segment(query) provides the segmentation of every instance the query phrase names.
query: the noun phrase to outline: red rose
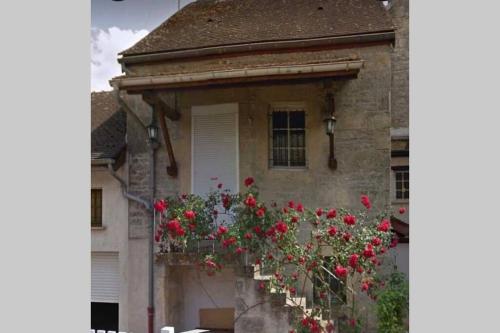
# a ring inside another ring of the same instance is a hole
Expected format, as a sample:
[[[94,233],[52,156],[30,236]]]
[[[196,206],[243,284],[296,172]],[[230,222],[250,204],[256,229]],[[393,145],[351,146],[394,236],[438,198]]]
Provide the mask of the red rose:
[[[224,186],[222,185],[224,184],[220,183],[217,185],[218,189],[220,189]]]
[[[259,288],[260,290],[264,290],[265,288],[265,284],[262,280],[259,284]]]
[[[231,236],[231,237],[223,241],[223,247],[227,247],[236,243],[237,240],[236,239],[234,236]]]
[[[190,230],[190,231],[194,231],[196,227],[196,224],[192,223],[191,223],[189,224],[188,225],[188,226]]]
[[[276,233],[276,231],[274,227],[272,225],[266,232],[266,236],[269,237],[274,237]]]
[[[292,287],[289,289],[291,295],[295,295],[296,291],[296,288]]]
[[[194,211],[190,210],[184,212],[184,217],[189,220],[195,219],[196,215],[196,213]]]
[[[298,273],[297,272],[293,272],[291,276],[293,280],[297,280],[298,278]]]
[[[326,324],[326,329],[327,333],[333,333],[334,331],[334,325],[332,321],[328,321],[327,326]]]
[[[254,179],[251,177],[247,177],[244,181],[245,186],[248,187],[249,187],[254,183]]]
[[[264,217],[265,213],[265,209],[263,208],[259,208],[256,212],[256,216],[260,218]]]
[[[224,234],[228,232],[228,228],[224,226],[219,226],[218,230],[218,234],[219,236]]]
[[[387,251],[386,247],[381,247],[380,249],[380,253],[383,254]]]
[[[355,216],[351,215],[346,215],[343,220],[344,220],[344,223],[348,225],[353,225],[355,224],[356,220]]]
[[[378,246],[381,245],[382,242],[380,238],[376,237],[374,237],[371,242],[374,246]]]
[[[305,258],[304,257],[300,257],[298,261],[299,261],[300,264],[304,264],[305,262]]]
[[[245,252],[245,248],[237,247],[235,251],[236,254],[241,254]]]
[[[364,282],[361,287],[362,292],[363,291],[367,291],[369,288],[369,284],[366,282]]]
[[[261,263],[260,257],[259,259],[258,257],[255,261],[255,265],[260,265]]]
[[[346,232],[344,233],[343,234],[343,238],[346,242],[349,241],[352,235],[350,233]]]
[[[390,245],[388,246],[391,248],[392,248],[396,247],[398,243],[398,239],[397,237],[393,237]]]
[[[352,268],[356,268],[356,267],[358,263],[359,255],[357,254],[352,254],[349,259],[349,264]]]
[[[361,198],[361,203],[368,209],[372,208],[371,207],[371,203],[367,195],[362,195]]]
[[[253,236],[252,235],[252,234],[247,232],[246,234],[245,232],[244,238],[250,240],[251,240]]]
[[[156,242],[160,242],[161,238],[161,237],[163,233],[161,229],[158,229],[156,233],[155,234],[155,240]]]
[[[318,208],[316,211],[316,214],[319,218],[323,213],[323,212],[322,208]]]
[[[335,226],[330,226],[328,229],[328,234],[331,236],[335,236],[337,232],[337,230]]]
[[[400,209],[399,207],[399,212],[400,214],[404,214],[406,211],[407,210],[403,207],[401,207]]]
[[[231,199],[229,195],[223,193],[221,194],[223,206],[227,211],[230,207],[231,205]]]
[[[296,207],[296,211],[300,212],[304,212],[304,208],[302,204],[300,203],[298,203]]]
[[[390,228],[390,224],[389,220],[385,219],[384,220],[383,219],[379,225],[378,225],[377,229],[378,231],[387,232]]]
[[[326,217],[328,218],[326,219],[331,219],[336,217],[336,210],[334,209],[330,209],[327,213]]]
[[[276,224],[276,230],[281,233],[282,233],[282,234],[287,232],[288,230],[288,226],[282,221],[278,221]]]
[[[347,274],[347,269],[340,265],[337,265],[335,269],[335,274],[340,278],[345,277]]]
[[[267,257],[269,259],[267,260],[272,260],[274,258],[272,254],[270,252]]]
[[[181,227],[177,228],[175,231],[177,236],[184,236],[185,234],[185,230]]]
[[[179,220],[175,219],[173,219],[166,223],[166,226],[168,230],[172,232],[179,228],[180,226],[180,224]]]
[[[291,218],[291,222],[294,223],[298,223],[298,217],[296,216],[292,216]]]
[[[258,235],[262,233],[262,230],[260,226],[254,226],[253,228],[254,232]]]
[[[256,205],[256,199],[252,196],[254,195],[249,194],[247,198],[245,199],[244,203],[249,207],[254,208]]]
[[[360,266],[358,266],[356,269],[358,273],[361,273],[365,270]]]
[[[168,203],[164,200],[159,200],[155,202],[154,207],[154,208],[156,211],[161,213],[165,211],[164,210],[168,208]]]
[[[363,252],[363,255],[367,258],[369,258],[375,256],[375,252],[374,252],[372,244],[366,244],[365,248]]]
[[[288,207],[292,209],[295,207],[294,201],[289,201],[288,203]]]

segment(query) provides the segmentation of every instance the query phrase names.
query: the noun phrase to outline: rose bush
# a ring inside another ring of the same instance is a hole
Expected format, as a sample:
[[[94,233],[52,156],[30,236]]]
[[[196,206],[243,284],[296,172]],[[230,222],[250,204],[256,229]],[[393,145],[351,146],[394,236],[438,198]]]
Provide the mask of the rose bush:
[[[333,324],[321,325],[318,317],[329,309],[331,296],[343,301],[331,288],[327,278],[333,277],[346,287],[348,278],[356,274],[361,277],[360,292],[369,292],[375,280],[376,268],[381,265],[382,257],[388,248],[395,245],[390,223],[383,214],[373,215],[371,202],[367,195],[362,195],[360,201],[361,211],[352,213],[342,208],[322,207],[307,209],[299,202],[289,201],[283,207],[273,203],[268,205],[259,199],[258,189],[253,178],[249,177],[244,182],[246,189],[241,193],[235,194],[223,189],[223,184],[219,184],[204,198],[194,195],[167,198],[156,203],[155,208],[160,215],[160,222],[155,232],[155,238],[159,245],[160,252],[183,251],[191,244],[204,240],[214,240],[224,251],[205,254],[199,258],[199,267],[209,275],[213,275],[224,267],[228,258],[223,253],[231,253],[233,257],[249,256],[259,269],[264,267],[275,274],[270,280],[259,285],[259,289],[268,291],[272,288],[278,292],[286,293],[291,299],[299,293],[303,294],[306,280],[315,281],[319,301],[311,314],[302,313],[298,316],[293,332],[324,332],[333,330]],[[308,234],[306,243],[298,241],[300,232]],[[347,321],[356,323],[356,318],[350,317]],[[302,308],[297,303],[297,308],[300,312]]]

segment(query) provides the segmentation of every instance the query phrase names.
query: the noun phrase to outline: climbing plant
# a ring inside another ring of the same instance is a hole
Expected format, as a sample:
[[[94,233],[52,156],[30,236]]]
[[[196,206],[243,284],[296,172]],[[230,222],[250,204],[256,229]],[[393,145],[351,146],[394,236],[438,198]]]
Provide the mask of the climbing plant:
[[[296,308],[298,313],[293,332],[333,332],[333,322],[321,322],[322,315],[329,313],[332,297],[344,304],[347,310],[353,307],[331,287],[331,278],[336,279],[338,283],[354,292],[346,281],[354,276],[360,281],[359,292],[368,292],[376,283],[376,272],[385,252],[396,244],[387,215],[373,213],[370,199],[365,195],[361,196],[359,212],[352,212],[342,208],[323,207],[305,208],[301,202],[290,201],[283,205],[272,202],[269,206],[259,199],[259,192],[253,178],[249,177],[244,180],[245,190],[241,193],[231,193],[221,184],[215,184],[214,189],[204,197],[193,195],[166,198],[155,203],[155,209],[161,217],[155,232],[155,238],[161,252],[184,251],[194,244],[206,240],[211,240],[219,244],[223,251],[214,251],[200,255],[198,265],[209,277],[220,271],[229,260],[249,258],[259,270],[264,267],[274,275],[269,281],[262,281],[258,287],[262,292],[273,290],[284,293]],[[303,294],[307,280],[315,282],[316,303],[311,313],[305,313],[301,304],[296,304],[295,296]],[[352,308],[345,320],[350,327],[357,328],[360,320],[355,317],[355,312]],[[304,242],[304,230],[308,230],[308,234]]]

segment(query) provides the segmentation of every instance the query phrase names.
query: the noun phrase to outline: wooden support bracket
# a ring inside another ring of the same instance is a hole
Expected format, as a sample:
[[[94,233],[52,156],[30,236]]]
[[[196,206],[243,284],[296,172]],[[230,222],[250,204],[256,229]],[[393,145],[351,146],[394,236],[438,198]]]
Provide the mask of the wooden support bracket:
[[[164,99],[157,93],[149,91],[145,91],[142,96],[144,101],[152,107],[157,111],[158,119],[162,132],[164,141],[167,151],[170,164],[167,168],[167,174],[172,177],[177,177],[178,173],[178,170],[172,146],[166,122],[165,117],[167,117],[172,120],[176,120],[180,119],[180,115],[178,111],[168,106]]]

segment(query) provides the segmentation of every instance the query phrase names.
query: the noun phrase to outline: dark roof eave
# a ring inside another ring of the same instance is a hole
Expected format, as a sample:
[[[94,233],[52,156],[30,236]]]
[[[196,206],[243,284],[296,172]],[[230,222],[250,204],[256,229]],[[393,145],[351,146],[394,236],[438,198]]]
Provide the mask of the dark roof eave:
[[[313,38],[294,40],[270,41],[240,44],[215,46],[191,49],[169,51],[152,53],[138,54],[120,54],[123,56],[117,60],[120,63],[127,64],[142,63],[183,58],[189,58],[216,55],[222,55],[234,53],[239,53],[261,51],[269,51],[293,48],[303,48],[325,46],[333,46],[349,44],[357,44],[383,42],[388,42],[393,43],[395,38],[395,32],[393,30],[370,33],[349,35],[344,36],[326,37]]]

